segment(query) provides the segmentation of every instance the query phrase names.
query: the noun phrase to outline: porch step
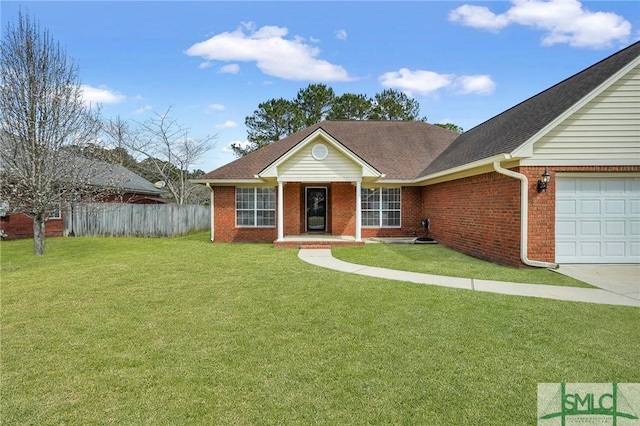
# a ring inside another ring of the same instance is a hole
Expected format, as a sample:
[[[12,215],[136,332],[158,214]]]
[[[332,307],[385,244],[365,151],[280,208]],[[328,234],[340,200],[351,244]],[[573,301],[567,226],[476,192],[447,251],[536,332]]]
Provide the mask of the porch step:
[[[310,249],[324,249],[331,248],[331,244],[327,244],[329,243],[325,244],[301,244],[300,243],[299,248]]]

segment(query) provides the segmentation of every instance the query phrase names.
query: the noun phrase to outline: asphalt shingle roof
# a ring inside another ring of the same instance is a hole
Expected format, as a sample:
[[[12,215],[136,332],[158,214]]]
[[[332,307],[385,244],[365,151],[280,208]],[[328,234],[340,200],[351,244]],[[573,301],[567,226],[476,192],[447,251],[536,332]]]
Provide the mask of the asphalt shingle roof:
[[[425,176],[504,153],[511,153],[526,142],[538,132],[569,109],[640,55],[640,41],[616,53],[567,79],[517,105],[464,133],[433,162],[425,164],[426,168],[421,175]]]
[[[385,175],[387,179],[412,180],[502,154],[510,154],[529,140],[537,133],[597,88],[640,55],[640,41],[624,49],[492,118],[461,135],[434,125],[419,121],[323,121],[298,132],[238,159],[200,177],[204,180],[224,179],[228,180],[251,179],[320,127],[353,153]]]
[[[140,194],[154,195],[158,196],[166,192],[166,190],[157,188],[155,185],[129,169],[121,165],[92,160],[88,160],[93,171],[91,182],[92,185],[100,187],[109,187],[116,186],[122,191]]]
[[[317,129],[321,128],[361,159],[385,175],[387,179],[413,179],[450,144],[454,141],[458,134],[449,130],[420,121],[376,121],[372,120],[356,121],[342,120],[338,121],[325,121],[318,123],[251,153],[200,177],[199,179],[250,179],[294,147]]]

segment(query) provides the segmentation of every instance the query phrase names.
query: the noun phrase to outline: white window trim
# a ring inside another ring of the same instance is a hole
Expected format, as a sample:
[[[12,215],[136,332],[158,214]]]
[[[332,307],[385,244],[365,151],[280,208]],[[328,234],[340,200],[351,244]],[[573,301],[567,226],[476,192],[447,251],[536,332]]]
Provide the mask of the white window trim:
[[[53,219],[62,219],[62,208],[60,203],[57,203],[55,208],[50,211],[48,216],[47,217],[48,220]]]
[[[380,205],[379,209],[375,210],[369,209],[365,209],[362,205],[364,198],[362,198],[361,202],[361,215],[364,216],[365,212],[373,211],[377,211],[379,215],[378,218],[378,225],[374,226],[370,225],[362,225],[362,228],[375,229],[397,229],[402,228],[402,187],[384,187],[364,188],[363,186],[362,191],[374,189],[375,190],[379,190],[380,194],[379,205]],[[400,210],[383,209],[382,206],[382,189],[398,189],[400,192]],[[383,217],[382,212],[384,211],[398,211],[400,214],[400,221],[399,225],[395,226],[382,226]]]
[[[276,228],[276,219],[273,225],[257,225],[258,220],[257,215],[258,210],[263,211],[271,211],[271,209],[257,209],[257,190],[262,189],[269,188],[274,191],[274,200],[276,195],[274,187],[238,187],[238,185],[235,189],[234,202],[235,228]],[[253,225],[238,225],[238,212],[237,203],[238,189],[253,189],[253,204],[254,206],[252,210],[244,209],[240,209],[240,211],[253,211]],[[275,217],[276,210],[277,198],[274,203],[273,213]]]

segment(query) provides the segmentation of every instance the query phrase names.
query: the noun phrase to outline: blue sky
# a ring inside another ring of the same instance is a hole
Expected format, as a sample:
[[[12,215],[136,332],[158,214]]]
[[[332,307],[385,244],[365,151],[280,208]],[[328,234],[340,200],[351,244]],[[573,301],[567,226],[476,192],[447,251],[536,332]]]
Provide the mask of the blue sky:
[[[312,83],[323,83],[333,88],[337,95],[347,92],[372,96],[390,87],[404,92],[421,103],[421,114],[431,123],[451,122],[467,130],[640,39],[640,4],[636,1],[515,0],[479,2],[459,1],[380,1],[316,2],[128,1],[0,2],[2,26],[15,19],[20,6],[46,28],[76,62],[87,101],[102,103],[104,116],[143,121],[170,108],[172,117],[188,128],[195,139],[217,134],[216,146],[194,167],[209,171],[235,159],[228,144],[246,141],[245,117],[252,115],[259,103],[275,98],[294,99],[298,91]]]

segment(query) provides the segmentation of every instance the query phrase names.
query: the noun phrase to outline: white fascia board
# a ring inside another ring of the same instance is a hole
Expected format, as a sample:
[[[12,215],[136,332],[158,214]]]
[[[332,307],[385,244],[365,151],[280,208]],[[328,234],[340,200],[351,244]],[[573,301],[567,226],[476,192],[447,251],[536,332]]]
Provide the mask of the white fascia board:
[[[380,172],[363,160],[354,154],[338,141],[321,128],[318,128],[275,161],[260,172],[257,176],[261,178],[269,178],[278,177],[278,166],[282,164],[291,158],[306,146],[320,138],[325,142],[328,143],[346,157],[361,167],[363,171],[361,175],[368,177],[379,177],[384,176]]]
[[[362,181],[362,187],[386,187],[409,186],[418,186],[411,182],[413,181],[407,180],[394,179],[392,180],[384,180]]]
[[[193,179],[189,181],[194,184],[199,184],[204,185],[208,184],[211,186],[232,186],[245,185],[249,184],[256,185],[264,184],[266,180],[260,179]]]
[[[630,71],[640,63],[640,57],[636,58],[599,86],[573,105],[562,114],[555,119],[524,143],[518,148],[512,152],[513,157],[531,157],[533,154],[533,145],[557,126],[577,111],[584,107],[588,103],[607,89]]]
[[[427,184],[429,180],[445,177],[448,175],[454,175],[458,173],[467,171],[484,166],[491,165],[496,161],[518,160],[509,154],[500,154],[495,156],[483,159],[439,172],[416,179],[410,182],[417,184]]]

